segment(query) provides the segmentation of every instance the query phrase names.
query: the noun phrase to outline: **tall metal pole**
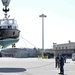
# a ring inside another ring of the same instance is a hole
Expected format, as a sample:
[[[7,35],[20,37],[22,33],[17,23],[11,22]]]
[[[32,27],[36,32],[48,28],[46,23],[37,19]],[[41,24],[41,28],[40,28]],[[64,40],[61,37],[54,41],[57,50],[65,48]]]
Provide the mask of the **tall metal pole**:
[[[43,14],[38,17],[42,17],[42,59],[44,56],[44,17],[48,17],[47,16]]]

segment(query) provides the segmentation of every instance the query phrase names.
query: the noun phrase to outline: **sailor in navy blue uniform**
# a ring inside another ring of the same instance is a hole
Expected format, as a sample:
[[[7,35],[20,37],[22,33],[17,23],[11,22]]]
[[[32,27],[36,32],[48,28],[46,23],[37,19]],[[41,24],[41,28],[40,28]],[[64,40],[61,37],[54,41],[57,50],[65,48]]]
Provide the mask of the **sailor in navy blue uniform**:
[[[58,74],[64,74],[64,59],[62,55],[61,54],[59,58],[60,68],[60,73]]]

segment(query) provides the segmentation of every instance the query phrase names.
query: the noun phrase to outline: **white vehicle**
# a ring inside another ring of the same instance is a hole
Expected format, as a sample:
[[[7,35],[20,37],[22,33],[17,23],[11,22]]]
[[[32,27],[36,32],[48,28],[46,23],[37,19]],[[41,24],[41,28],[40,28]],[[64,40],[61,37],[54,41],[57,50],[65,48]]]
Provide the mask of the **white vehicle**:
[[[75,61],[75,53],[73,53],[72,56],[72,61]]]

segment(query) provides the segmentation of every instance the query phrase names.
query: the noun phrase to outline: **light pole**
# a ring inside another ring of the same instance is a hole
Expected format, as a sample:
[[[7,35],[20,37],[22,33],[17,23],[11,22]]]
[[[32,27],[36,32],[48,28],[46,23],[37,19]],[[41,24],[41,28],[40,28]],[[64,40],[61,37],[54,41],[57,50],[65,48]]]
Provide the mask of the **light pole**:
[[[42,59],[44,56],[44,17],[48,17],[46,15],[42,14],[43,15],[39,15],[39,17],[42,17]]]

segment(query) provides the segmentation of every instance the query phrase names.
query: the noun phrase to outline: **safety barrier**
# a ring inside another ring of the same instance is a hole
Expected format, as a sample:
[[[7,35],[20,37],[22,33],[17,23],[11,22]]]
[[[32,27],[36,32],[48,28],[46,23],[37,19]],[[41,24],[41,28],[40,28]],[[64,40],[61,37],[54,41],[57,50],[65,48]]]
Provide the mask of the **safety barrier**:
[[[43,56],[38,56],[38,59],[42,58],[41,59],[48,59],[48,56],[44,56],[43,58],[41,57]]]

